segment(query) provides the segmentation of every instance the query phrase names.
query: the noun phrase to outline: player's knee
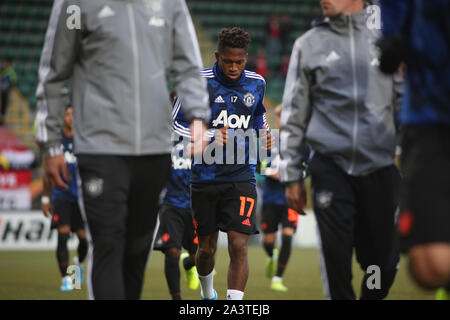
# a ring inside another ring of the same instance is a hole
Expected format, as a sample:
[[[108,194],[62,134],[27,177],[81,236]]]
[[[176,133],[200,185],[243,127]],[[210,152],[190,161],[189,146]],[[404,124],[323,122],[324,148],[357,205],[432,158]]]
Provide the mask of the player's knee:
[[[216,251],[216,247],[211,245],[203,245],[199,246],[197,253],[198,258],[202,260],[209,259],[214,256]]]
[[[208,259],[213,256],[214,256],[217,248],[217,242],[214,236],[207,236],[205,237],[199,237],[199,244],[197,254],[200,259]]]
[[[418,284],[425,288],[434,289],[444,286],[450,281],[450,245],[444,244],[429,244],[425,245],[421,245],[411,248],[408,254],[411,274]]]
[[[80,229],[76,231],[77,235],[80,240],[82,239],[86,239],[86,233],[84,229]]]
[[[284,236],[288,236],[293,237],[295,233],[295,229],[288,227],[282,229],[282,235]]]
[[[245,258],[247,255],[248,249],[248,245],[246,239],[242,239],[238,238],[229,242],[229,249],[230,257],[233,259],[238,259]]]
[[[264,243],[274,243],[276,239],[276,233],[265,233],[263,237],[263,239]]]
[[[65,234],[69,234],[71,231],[70,226],[68,225],[62,225],[58,227],[58,233]]]
[[[178,248],[173,247],[166,250],[166,256],[167,256],[174,259],[179,259],[179,258],[181,254],[181,250]]]

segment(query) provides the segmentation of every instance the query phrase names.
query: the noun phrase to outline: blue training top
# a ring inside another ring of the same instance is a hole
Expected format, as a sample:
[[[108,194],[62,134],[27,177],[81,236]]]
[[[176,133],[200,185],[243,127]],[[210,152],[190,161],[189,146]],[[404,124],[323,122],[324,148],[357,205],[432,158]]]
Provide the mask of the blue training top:
[[[231,141],[227,142],[227,146],[222,147],[223,155],[214,159],[222,159],[222,165],[219,160],[212,163],[193,163],[191,181],[193,185],[215,182],[249,182],[255,184],[255,177],[256,161],[252,161],[249,150],[250,138],[240,139],[236,132],[246,132],[250,129],[260,130],[264,127],[269,130],[265,115],[266,110],[263,104],[266,86],[264,78],[256,73],[245,70],[236,82],[229,82],[223,77],[217,63],[213,67],[202,70],[203,77],[207,79],[207,87],[209,94],[211,113],[211,121],[208,126],[212,142],[215,130],[228,126],[232,133],[236,133],[234,137],[234,156],[231,162],[227,157],[227,147]],[[180,107],[175,115],[174,129],[180,134],[188,134],[187,123],[183,125],[181,108]]]
[[[66,137],[62,132],[62,147],[66,164],[67,164],[71,179],[69,183],[62,178],[65,183],[68,184],[69,190],[61,190],[57,188],[53,187],[51,199],[53,200],[64,201],[74,203],[78,203],[78,194],[76,173],[77,167],[76,158],[73,151],[73,137]]]
[[[171,156],[172,164],[170,176],[166,186],[166,192],[162,204],[184,209],[191,209],[190,200],[190,189],[191,167],[191,161],[190,157],[184,157],[184,146],[183,141],[175,141]],[[178,119],[184,124],[185,124],[181,111],[180,115]]]
[[[397,33],[401,34],[405,37],[408,47],[405,61],[407,65],[404,97],[400,112],[400,119],[402,123],[415,125],[438,124],[450,125],[450,8],[450,1],[446,0],[394,0],[381,0],[383,27],[383,34],[387,36]]]

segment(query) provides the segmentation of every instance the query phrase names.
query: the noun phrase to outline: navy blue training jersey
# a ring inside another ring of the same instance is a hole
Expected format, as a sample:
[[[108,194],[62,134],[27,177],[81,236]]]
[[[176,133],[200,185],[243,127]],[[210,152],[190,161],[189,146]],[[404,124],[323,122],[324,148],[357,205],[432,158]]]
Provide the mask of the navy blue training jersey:
[[[435,124],[450,125],[450,27],[449,19],[450,7],[450,0],[418,0],[414,1],[406,0],[381,0],[383,33],[386,37],[398,33],[403,35],[408,45],[405,61],[406,66],[405,91],[400,110],[400,116],[402,124],[409,125],[430,125]]]
[[[266,130],[270,130],[265,118],[266,109],[263,104],[266,86],[264,78],[256,73],[245,70],[236,82],[229,82],[224,79],[217,63],[213,67],[202,70],[202,75],[207,81],[207,86],[211,111],[211,120],[208,126],[211,141],[215,141],[213,135],[216,130],[226,126],[234,133],[239,132],[247,132],[252,129],[259,130],[265,126]],[[256,161],[250,161],[249,150],[249,138],[241,139],[235,136],[233,145],[234,151],[231,156],[227,157],[227,146],[223,146],[223,156],[214,159],[222,158],[222,164],[218,161],[211,163],[193,163],[191,181],[193,185],[215,182],[250,182],[255,184],[255,177]],[[175,123],[178,129],[183,130],[179,124]]]
[[[287,203],[285,193],[285,185],[278,180],[270,178],[271,177],[266,177],[263,188],[263,204],[270,204],[282,206],[287,206]]]
[[[265,169],[265,174],[268,175],[264,181],[263,192],[263,204],[271,204],[283,206],[287,206],[287,202],[285,194],[285,184],[276,179],[270,178],[270,175],[274,175],[274,174],[279,172],[279,167],[280,157],[278,154],[269,164],[262,163],[268,165]],[[303,179],[306,175],[306,169],[308,164],[312,158],[313,154],[309,145],[305,141],[304,140],[300,146],[300,152],[302,159],[302,165],[301,167],[303,175]],[[276,146],[272,148],[274,151],[277,147]]]
[[[68,185],[69,189],[67,190],[61,190],[57,188],[53,187],[52,190],[52,200],[57,200],[70,202],[75,203],[78,201],[78,195],[76,173],[77,167],[76,158],[73,151],[73,137],[66,137],[63,132],[62,137],[62,145],[65,161],[68,167],[70,174],[71,179],[70,182],[64,181]]]
[[[285,193],[285,184],[276,179],[270,177],[269,175],[272,174],[278,173],[278,169],[280,158],[281,157],[277,156],[270,162],[270,166],[265,169],[265,173],[267,176],[264,182],[263,189],[263,204],[271,204],[275,205],[286,206],[287,204]]]
[[[189,139],[184,141],[190,141],[190,137],[189,128],[184,119],[182,110],[180,110],[180,104],[179,99],[176,99],[174,103],[173,114],[174,119],[177,115],[178,122],[176,123],[182,128],[174,131],[178,132],[184,130],[184,132],[175,136],[174,146],[172,151],[171,158],[172,164],[170,176],[166,186],[166,192],[162,204],[184,209],[190,209],[190,189],[191,167],[191,157],[184,157],[184,148],[185,146],[182,139],[177,139],[184,137]],[[174,130],[175,128],[175,120],[174,122]]]

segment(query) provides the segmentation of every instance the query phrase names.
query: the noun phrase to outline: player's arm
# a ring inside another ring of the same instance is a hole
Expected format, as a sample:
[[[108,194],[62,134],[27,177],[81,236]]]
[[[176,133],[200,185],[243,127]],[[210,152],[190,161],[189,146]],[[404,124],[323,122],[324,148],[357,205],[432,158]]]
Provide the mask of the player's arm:
[[[191,155],[200,154],[209,142],[214,133],[206,129],[206,127],[202,119],[194,119],[190,124],[186,121],[183,106],[185,100],[180,97],[176,97],[173,102],[172,123],[172,127],[174,135],[172,137],[172,141],[178,141],[181,137],[186,142],[182,143],[186,146],[185,155]]]
[[[411,0],[398,0],[394,1],[390,0],[380,0],[380,2],[382,13],[381,17],[382,21],[383,28],[382,29],[383,35],[388,36],[397,33],[404,33],[409,23],[410,10],[411,6],[410,4]]]
[[[382,29],[383,36],[377,43],[381,50],[380,61],[380,70],[388,74],[392,74],[396,72],[407,54],[408,48],[406,37],[409,32],[410,24],[412,17],[412,5],[410,0],[395,0],[397,1],[384,0],[380,1],[382,13],[381,15],[383,28]]]
[[[50,215],[50,203],[51,191],[51,187],[50,183],[47,178],[44,174],[43,179],[43,190],[41,200],[41,208],[44,215],[44,216],[49,217]]]
[[[286,184],[286,196],[289,206],[296,211],[300,212],[306,204],[306,195],[304,186],[302,182],[302,167],[303,157],[300,151],[304,136],[311,114],[311,108],[309,96],[310,88],[310,83],[309,78],[302,65],[302,51],[305,44],[304,38],[300,38],[294,44],[285,85],[285,89],[283,97],[283,110],[281,116],[281,138],[280,153],[281,159],[279,168],[280,172],[280,180]]]
[[[209,100],[208,94],[206,88],[206,81],[201,76],[200,71],[203,65],[195,31],[185,0],[177,0],[174,5],[173,20],[172,60],[170,64],[170,72],[173,83],[178,96],[183,98],[183,102],[182,106],[186,121],[190,123],[195,120],[191,127],[191,135],[194,140],[202,135],[206,129],[205,124],[209,122],[210,115]],[[204,125],[201,125],[202,121]]]
[[[186,4],[184,0],[176,0],[174,6],[172,53],[172,60],[170,64],[170,71],[171,75],[177,95],[183,97],[183,103],[182,107],[185,114],[185,119],[190,125],[190,133],[193,146],[192,149],[193,154],[201,154],[208,144],[206,137],[206,125],[209,121],[210,116],[209,101],[205,80],[201,77],[200,72],[203,64],[193,23]]]
[[[270,151],[274,145],[274,140],[272,135],[270,131],[270,127],[267,121],[266,114],[266,109],[263,102],[265,95],[266,87],[265,82],[263,79],[264,84],[262,88],[261,98],[257,106],[256,106],[254,114],[253,129],[257,130],[258,135],[260,144],[260,146],[262,149]]]
[[[67,11],[68,6],[77,3],[77,1],[58,0],[54,2],[48,26],[44,45],[41,57],[39,72],[39,83],[36,95],[37,100],[36,129],[36,140],[40,147],[44,158],[44,175],[46,175],[50,184],[62,189],[67,189],[67,185],[63,181],[60,174],[61,172],[66,181],[70,181],[70,175],[64,160],[61,148],[60,134],[63,124],[63,119],[68,97],[68,93],[64,83],[71,78],[81,39],[81,31],[78,29],[69,29],[67,22],[69,15]]]

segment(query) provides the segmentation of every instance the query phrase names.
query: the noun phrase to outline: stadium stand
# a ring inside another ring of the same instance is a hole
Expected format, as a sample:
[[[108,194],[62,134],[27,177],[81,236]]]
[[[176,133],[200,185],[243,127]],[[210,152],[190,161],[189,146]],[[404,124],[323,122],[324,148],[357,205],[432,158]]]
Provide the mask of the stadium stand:
[[[220,28],[238,26],[243,28],[251,33],[253,40],[250,50],[250,54],[256,54],[257,50],[266,46],[268,16],[274,14],[280,16],[291,15],[293,30],[290,35],[290,49],[295,39],[309,28],[312,18],[317,16],[319,5],[317,0],[280,0],[276,1],[264,0],[243,1],[231,0],[225,2],[220,0],[187,0],[196,26],[199,33],[209,34],[211,38],[199,36],[201,48],[211,48],[211,46],[201,43],[211,41],[215,43]],[[53,0],[3,0],[0,5],[0,59],[9,58],[13,60],[15,69],[20,80],[18,90],[29,100],[32,110],[36,105],[35,92],[37,84],[37,74],[41,52]],[[275,102],[280,103],[284,79],[278,79],[274,76],[274,80],[268,88],[268,94]],[[268,59],[268,64],[271,69],[280,66],[282,57],[278,55],[270,55]],[[204,56],[209,53],[202,52]],[[207,58],[205,62],[211,60]]]
[[[32,108],[36,106],[35,93],[38,79],[37,75],[40,57],[52,4],[53,0],[3,0],[0,5],[0,59],[8,58],[12,60],[19,80],[18,87],[19,91],[28,99]]]

